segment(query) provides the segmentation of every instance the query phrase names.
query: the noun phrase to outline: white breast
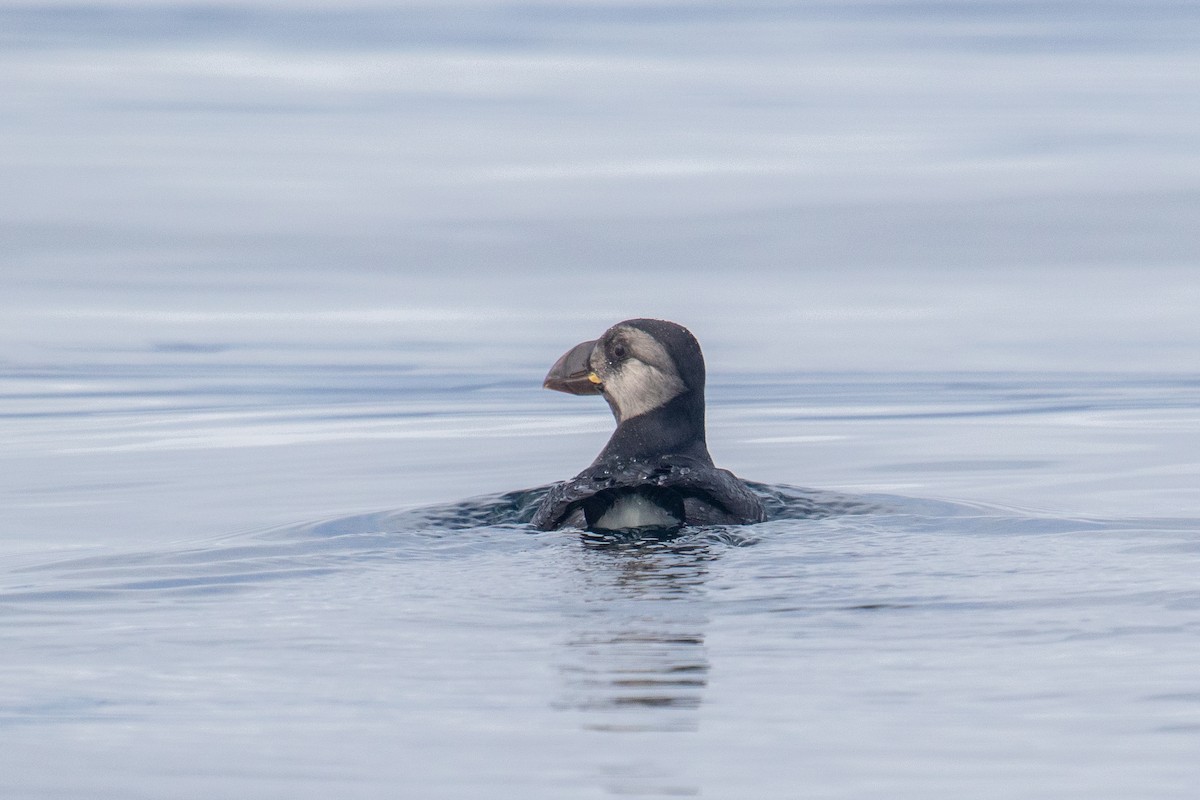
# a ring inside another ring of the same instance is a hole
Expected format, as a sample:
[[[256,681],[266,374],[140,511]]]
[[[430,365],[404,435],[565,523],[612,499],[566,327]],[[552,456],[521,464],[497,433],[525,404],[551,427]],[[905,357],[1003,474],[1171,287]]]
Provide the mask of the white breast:
[[[592,526],[592,528],[612,531],[646,527],[659,528],[673,528],[679,525],[680,521],[666,510],[648,498],[638,494],[630,494],[617,499]]]

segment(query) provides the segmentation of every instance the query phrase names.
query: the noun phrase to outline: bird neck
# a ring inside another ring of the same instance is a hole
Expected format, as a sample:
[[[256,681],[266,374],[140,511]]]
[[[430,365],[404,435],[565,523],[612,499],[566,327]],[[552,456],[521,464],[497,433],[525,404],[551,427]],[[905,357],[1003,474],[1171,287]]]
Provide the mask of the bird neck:
[[[612,460],[645,459],[669,455],[691,457],[711,466],[712,460],[706,445],[703,395],[690,391],[677,396],[661,407],[621,422],[594,463]]]

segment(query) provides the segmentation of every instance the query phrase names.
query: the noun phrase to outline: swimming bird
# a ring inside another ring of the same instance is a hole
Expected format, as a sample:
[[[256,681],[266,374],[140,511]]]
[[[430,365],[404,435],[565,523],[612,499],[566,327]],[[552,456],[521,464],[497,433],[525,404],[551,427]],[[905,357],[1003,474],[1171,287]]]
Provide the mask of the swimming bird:
[[[577,344],[556,361],[544,380],[544,388],[579,395],[602,394],[616,419],[617,429],[591,465],[573,478],[550,487],[531,522],[540,531],[571,527],[603,531],[640,529],[675,530],[685,525],[744,524],[765,521],[766,515],[760,499],[729,471],[716,468],[706,445],[704,389],[706,367],[697,339],[683,326],[661,319],[630,319],[612,326],[598,339]]]

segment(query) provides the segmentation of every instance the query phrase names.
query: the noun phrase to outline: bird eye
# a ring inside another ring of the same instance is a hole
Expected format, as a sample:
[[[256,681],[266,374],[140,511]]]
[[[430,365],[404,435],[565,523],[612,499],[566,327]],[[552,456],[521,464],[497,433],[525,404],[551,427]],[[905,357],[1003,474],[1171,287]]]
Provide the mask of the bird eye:
[[[627,351],[624,345],[618,344],[614,346],[613,351],[612,350],[615,359],[620,360],[624,359],[627,355]]]

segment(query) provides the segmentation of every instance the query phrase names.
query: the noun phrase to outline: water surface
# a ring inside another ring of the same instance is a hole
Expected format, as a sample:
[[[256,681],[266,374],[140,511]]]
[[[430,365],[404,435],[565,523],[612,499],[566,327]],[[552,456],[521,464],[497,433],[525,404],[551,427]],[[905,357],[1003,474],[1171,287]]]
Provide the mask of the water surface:
[[[373,397],[373,370],[311,395],[271,387],[277,375],[235,390],[180,389],[168,375],[161,394],[44,392],[38,414],[25,414],[25,465],[55,460],[54,482],[30,469],[17,519],[72,521],[56,538],[9,540],[3,576],[6,780],[29,796],[86,795],[326,794],[331,785],[354,796],[489,796],[498,784],[528,796],[738,794],[744,787],[782,798],[805,786],[824,796],[858,796],[884,784],[897,794],[1010,796],[1013,785],[1069,796],[1187,796],[1192,787],[1200,708],[1196,687],[1198,518],[1193,497],[1199,386],[1189,381],[1013,376],[829,376],[714,385],[712,448],[745,475],[792,475],[838,452],[842,492],[758,484],[771,497],[772,521],[754,527],[690,530],[671,540],[596,540],[572,531],[536,533],[525,524],[539,490],[341,515],[217,536],[181,535],[225,518],[264,519],[326,482],[399,498],[458,491],[463,483],[518,482],[558,462],[585,462],[610,423],[601,408],[573,411],[580,398],[540,408],[536,383],[385,392]],[[935,492],[1060,499],[1059,508],[1033,509],[931,498]],[[236,491],[224,470],[247,459],[279,469]],[[106,464],[107,481],[64,485],[61,464]],[[424,459],[459,476],[437,482],[388,458]],[[1139,455],[1129,443],[1159,440],[1161,447]],[[72,771],[54,768],[69,751]]]
[[[4,797],[632,797],[1191,798],[1199,781],[1200,335],[1197,7],[1187,3],[676,3],[208,4],[0,2],[0,474],[0,785]],[[774,520],[752,528],[687,530],[679,538],[615,541],[529,530],[524,515],[539,489],[586,466],[612,428],[602,403],[540,391],[542,374],[565,348],[635,315],[676,319],[697,333],[709,361],[709,442],[716,459],[773,496]]]

